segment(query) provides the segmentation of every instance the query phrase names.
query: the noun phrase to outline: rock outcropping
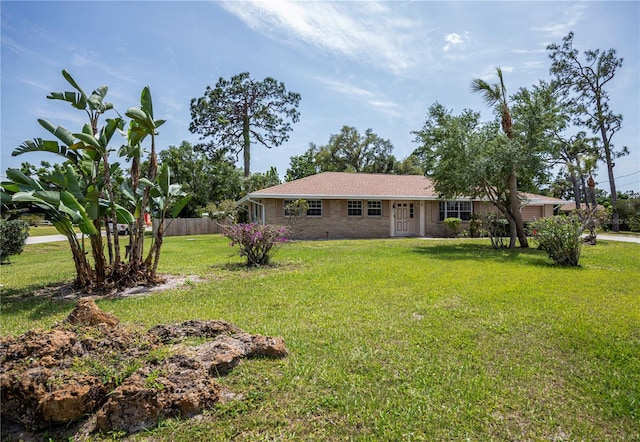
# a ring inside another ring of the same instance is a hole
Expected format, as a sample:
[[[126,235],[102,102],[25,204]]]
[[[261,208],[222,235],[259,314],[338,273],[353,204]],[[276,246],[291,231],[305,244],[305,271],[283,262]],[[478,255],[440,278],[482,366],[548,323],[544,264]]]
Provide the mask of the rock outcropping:
[[[162,417],[189,417],[235,396],[217,383],[216,378],[229,372],[244,358],[260,357],[281,358],[289,354],[282,338],[248,334],[234,325],[223,321],[206,321],[192,320],[177,324],[160,324],[145,332],[132,331],[119,324],[118,318],[99,309],[91,298],[83,298],[66,320],[49,330],[31,330],[19,337],[0,338],[0,364],[1,418],[18,423],[31,430],[45,429],[52,425],[87,419],[82,432],[118,430],[130,433],[154,427]],[[197,345],[188,345],[192,341],[204,342]]]

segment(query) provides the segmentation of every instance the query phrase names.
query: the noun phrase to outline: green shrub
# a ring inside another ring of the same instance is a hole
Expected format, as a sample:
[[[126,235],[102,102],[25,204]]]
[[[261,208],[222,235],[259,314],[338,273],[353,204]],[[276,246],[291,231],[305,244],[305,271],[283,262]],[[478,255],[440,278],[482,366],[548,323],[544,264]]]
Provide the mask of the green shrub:
[[[634,232],[640,232],[640,215],[635,215],[627,218],[626,221],[629,231]]]
[[[475,238],[481,236],[482,222],[478,214],[472,214],[469,223],[469,235],[471,238]]]
[[[584,225],[577,216],[554,216],[556,217],[544,218],[534,222],[531,225],[533,236],[539,245],[539,248],[547,252],[549,257],[557,264],[568,266],[578,266],[580,256],[582,241],[581,235],[584,229]]]
[[[28,222],[21,220],[14,220],[10,221],[0,220],[0,263],[8,261],[10,256],[21,254],[28,237],[29,227]]]
[[[237,206],[233,200],[222,200],[219,204],[213,203],[208,204],[203,210],[208,213],[210,218],[225,224],[236,223],[240,217],[239,213],[241,209],[241,206]]]
[[[509,237],[509,224],[506,218],[497,212],[488,212],[480,215],[478,217],[480,224],[480,231],[479,229],[480,236],[486,236],[490,238],[492,248],[497,249],[506,247],[504,240],[505,237]]]
[[[268,225],[263,225],[255,223],[249,223],[247,224],[235,224],[223,226],[223,234],[231,240],[230,246],[234,246],[238,245],[240,248],[240,256],[247,257],[247,266],[254,267],[264,265],[268,265],[271,257],[281,244],[287,241],[286,236],[289,230],[286,226]]]
[[[451,218],[446,218],[444,221],[445,226],[447,227],[450,232],[452,236],[456,236],[461,228],[462,220],[459,218],[453,217],[449,217]]]

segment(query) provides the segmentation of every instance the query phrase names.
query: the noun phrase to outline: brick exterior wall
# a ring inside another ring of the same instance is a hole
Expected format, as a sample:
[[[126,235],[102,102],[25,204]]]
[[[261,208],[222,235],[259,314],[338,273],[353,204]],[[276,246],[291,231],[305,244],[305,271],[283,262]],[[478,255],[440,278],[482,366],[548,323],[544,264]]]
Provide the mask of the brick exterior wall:
[[[355,238],[382,238],[390,236],[390,207],[387,200],[382,203],[382,216],[367,216],[367,200],[363,201],[363,216],[349,216],[347,209],[347,200],[322,200],[322,217],[312,217],[304,215],[300,218],[292,221],[292,239],[332,239]],[[266,223],[271,224],[290,225],[290,219],[284,216],[284,200],[266,199],[262,201],[265,207]]]
[[[382,216],[367,216],[367,200],[362,201],[362,216],[348,216],[347,200],[335,199],[328,199],[322,200],[322,216],[317,217],[304,215],[300,218],[292,221],[284,215],[284,200],[278,199],[265,199],[260,201],[264,205],[266,224],[291,225],[292,232],[291,239],[326,239],[387,238],[391,236],[391,218],[393,201],[387,200],[382,200]],[[448,235],[447,229],[443,222],[439,220],[439,201],[407,201],[414,203],[416,222],[411,236],[419,236],[421,231],[420,226],[424,225],[424,237],[444,237]],[[553,216],[553,205],[545,206],[526,206],[522,209],[525,221],[536,219],[542,216]],[[475,201],[473,205],[473,214],[479,214],[497,210],[492,203]],[[468,229],[468,222],[462,222],[462,230]]]

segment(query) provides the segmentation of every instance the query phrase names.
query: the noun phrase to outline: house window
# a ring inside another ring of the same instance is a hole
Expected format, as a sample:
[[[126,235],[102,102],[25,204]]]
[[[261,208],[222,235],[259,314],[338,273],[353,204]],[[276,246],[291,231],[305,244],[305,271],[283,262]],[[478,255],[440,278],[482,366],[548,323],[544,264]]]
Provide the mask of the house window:
[[[367,212],[368,216],[382,216],[382,202],[380,201],[368,201],[367,204]]]
[[[464,221],[467,221],[471,219],[472,209],[472,201],[441,201],[439,204],[439,220],[442,221],[447,218],[453,217],[458,218]]]
[[[309,200],[307,201],[308,205],[308,209],[306,213],[307,216],[314,217],[318,217],[322,216],[322,200]]]
[[[348,216],[362,216],[362,201],[350,200],[349,200],[347,205],[348,211]]]

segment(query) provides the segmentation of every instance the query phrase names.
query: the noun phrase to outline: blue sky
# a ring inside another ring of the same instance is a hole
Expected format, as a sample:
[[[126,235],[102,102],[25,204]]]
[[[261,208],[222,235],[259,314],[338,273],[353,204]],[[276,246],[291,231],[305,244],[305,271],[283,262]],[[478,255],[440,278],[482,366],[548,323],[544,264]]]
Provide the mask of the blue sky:
[[[479,95],[470,93],[471,79],[480,77],[495,83],[495,66],[501,66],[509,93],[550,78],[547,44],[560,42],[569,31],[575,32],[574,47],[580,50],[615,48],[625,64],[610,84],[611,108],[624,116],[623,128],[612,138],[615,146],[627,146],[632,155],[618,160],[614,170],[619,191],[640,190],[640,33],[640,2],[525,2],[437,2],[425,1],[291,2],[277,1],[247,2],[165,1],[43,2],[1,1],[1,170],[21,164],[56,159],[31,153],[12,158],[10,154],[23,140],[49,136],[36,121],[41,117],[76,132],[84,122],[81,114],[62,102],[46,100],[48,92],[70,90],[60,73],[65,67],[87,91],[106,83],[109,87],[108,99],[122,115],[128,107],[138,105],[140,92],[147,84],[151,89],[156,117],[168,120],[160,129],[159,146],[179,145],[184,139],[196,144],[199,138],[189,132],[191,98],[202,96],[206,86],[245,71],[258,80],[271,76],[302,96],[299,123],[295,124],[288,143],[269,150],[257,145],[252,151],[252,172],[264,172],[274,165],[283,177],[292,156],[302,154],[311,143],[324,144],[346,124],[363,132],[369,128],[394,144],[394,155],[402,160],[417,147],[410,132],[422,128],[428,107],[436,101],[457,113],[467,107],[482,112],[485,120],[493,117]],[[608,189],[606,169],[601,163],[597,179],[600,188]]]

